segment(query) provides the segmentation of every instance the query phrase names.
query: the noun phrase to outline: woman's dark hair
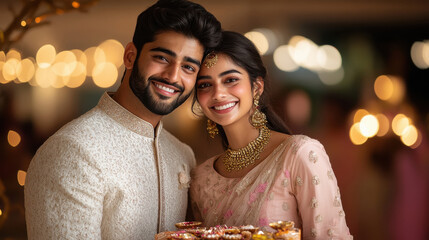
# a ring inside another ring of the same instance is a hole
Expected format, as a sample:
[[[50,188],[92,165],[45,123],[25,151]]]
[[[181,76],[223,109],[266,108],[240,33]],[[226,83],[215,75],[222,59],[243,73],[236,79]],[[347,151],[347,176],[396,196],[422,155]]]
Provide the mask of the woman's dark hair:
[[[264,90],[260,98],[259,105],[259,109],[267,116],[267,126],[269,129],[287,134],[292,134],[284,122],[274,111],[271,107],[269,102],[270,90],[269,82],[267,78],[267,71],[264,65],[261,57],[255,45],[246,37],[239,33],[228,31],[222,31],[222,39],[219,45],[214,50],[215,53],[221,53],[226,55],[231,58],[233,62],[247,71],[250,79],[252,88],[257,78],[262,77],[264,84]],[[228,142],[222,127],[217,124],[221,136],[223,141],[224,147],[228,146]],[[194,103],[198,100],[195,93],[194,98]]]
[[[215,47],[219,43],[221,36],[221,25],[219,21],[201,5],[185,0],[160,0],[141,13],[138,17],[133,39],[133,43],[137,49],[137,59],[139,56],[142,48],[145,43],[154,41],[155,35],[165,31],[174,31],[196,39],[205,47],[205,54],[210,49]]]

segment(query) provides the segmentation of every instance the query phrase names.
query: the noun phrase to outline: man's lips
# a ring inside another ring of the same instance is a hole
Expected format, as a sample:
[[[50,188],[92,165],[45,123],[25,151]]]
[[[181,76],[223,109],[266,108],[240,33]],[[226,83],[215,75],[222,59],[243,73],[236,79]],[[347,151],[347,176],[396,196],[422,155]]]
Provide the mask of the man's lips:
[[[177,88],[170,85],[164,84],[156,81],[152,81],[153,84],[158,92],[164,95],[166,95],[170,96],[175,94],[176,93],[181,91],[181,90]]]

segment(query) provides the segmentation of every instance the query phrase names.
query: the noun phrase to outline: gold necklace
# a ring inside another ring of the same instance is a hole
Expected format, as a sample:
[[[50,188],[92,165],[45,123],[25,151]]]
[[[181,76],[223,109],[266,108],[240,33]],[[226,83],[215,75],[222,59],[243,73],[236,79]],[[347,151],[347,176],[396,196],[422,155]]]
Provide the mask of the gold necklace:
[[[254,163],[259,158],[260,154],[264,149],[268,143],[270,138],[271,134],[270,130],[265,126],[260,128],[259,135],[257,138],[244,147],[236,150],[232,150],[229,146],[223,157],[223,163],[229,173],[233,170],[238,171]]]

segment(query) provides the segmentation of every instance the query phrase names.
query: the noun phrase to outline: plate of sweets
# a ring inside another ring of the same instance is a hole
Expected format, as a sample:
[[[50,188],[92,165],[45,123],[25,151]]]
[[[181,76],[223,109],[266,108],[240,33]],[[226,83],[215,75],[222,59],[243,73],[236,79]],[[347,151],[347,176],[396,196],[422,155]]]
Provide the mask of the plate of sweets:
[[[301,230],[294,227],[294,222],[288,221],[279,221],[268,224],[272,229],[270,230],[264,227],[260,231],[260,227],[251,225],[234,226],[220,225],[219,226],[203,227],[201,222],[182,222],[176,224],[177,231],[166,232],[160,233],[155,236],[155,239],[160,240],[179,240],[183,239],[198,240],[275,240],[301,240]]]

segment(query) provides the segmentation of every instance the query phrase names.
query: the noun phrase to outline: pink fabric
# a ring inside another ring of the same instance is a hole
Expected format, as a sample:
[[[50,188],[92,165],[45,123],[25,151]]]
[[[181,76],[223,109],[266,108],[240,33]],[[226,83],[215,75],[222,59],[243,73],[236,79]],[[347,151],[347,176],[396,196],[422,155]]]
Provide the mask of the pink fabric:
[[[242,178],[226,178],[218,174],[213,167],[214,161],[218,156],[209,159],[194,170],[191,186],[191,196],[194,212],[198,220],[202,220],[206,226],[223,225],[237,226],[250,224],[261,227],[266,230],[272,230],[267,226],[271,222],[282,220],[289,221],[294,221],[296,226],[302,229],[303,239],[352,239],[345,221],[345,215],[341,203],[340,192],[327,155],[322,145],[318,141],[299,134],[284,141],[271,155]]]

